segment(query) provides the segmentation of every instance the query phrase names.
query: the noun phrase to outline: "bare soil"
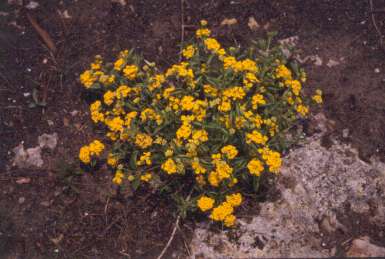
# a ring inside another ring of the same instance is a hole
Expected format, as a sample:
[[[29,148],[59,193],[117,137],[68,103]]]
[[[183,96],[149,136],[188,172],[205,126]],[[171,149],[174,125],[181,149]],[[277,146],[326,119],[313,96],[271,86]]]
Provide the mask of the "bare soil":
[[[182,9],[186,27],[184,39],[191,37],[199,20],[207,18],[215,35],[225,44],[235,43],[243,45],[273,29],[279,32],[277,39],[298,36],[302,56],[319,54],[323,61],[323,66],[316,66],[309,61],[304,64],[308,72],[308,92],[320,87],[325,94],[323,110],[335,126],[328,136],[346,141],[359,149],[361,157],[366,160],[375,155],[385,159],[385,78],[384,49],[379,44],[379,35],[373,25],[368,0],[282,0],[278,1],[254,0],[181,1],[177,0],[127,0],[125,5],[106,0],[59,1],[40,0],[37,9],[28,10],[17,4],[0,3],[0,189],[0,257],[11,258],[107,258],[153,258],[160,253],[170,234],[175,220],[175,209],[165,197],[150,196],[143,190],[136,194],[118,193],[110,185],[111,175],[103,168],[91,174],[76,175],[78,168],[77,155],[79,147],[99,134],[92,129],[87,110],[88,105],[78,80],[79,74],[87,67],[97,53],[109,60],[122,49],[134,48],[146,58],[165,68],[177,60],[181,41]],[[59,134],[59,143],[55,151],[45,153],[45,168],[22,170],[11,167],[12,149],[22,141],[26,147],[36,147],[38,135],[55,132]],[[195,222],[186,220],[172,245],[168,257],[176,250],[182,258],[188,254],[186,247]],[[27,18],[27,12],[49,34],[58,49],[53,57]],[[374,12],[379,30],[385,32],[384,24],[385,12]],[[29,108],[33,100],[30,94],[35,90],[38,101],[47,103],[44,107]],[[247,24],[252,15],[261,27],[256,31],[251,31]],[[224,18],[237,18],[238,24],[231,26],[220,26]],[[367,224],[360,234],[375,232],[375,226]],[[375,0],[375,9],[384,10],[385,0]],[[16,184],[19,177],[28,177],[32,181],[27,184]],[[338,65],[331,67],[325,65],[330,59],[338,61]],[[69,19],[59,14],[68,11]],[[342,137],[342,131],[349,132],[348,136]],[[352,230],[352,237],[359,234]]]

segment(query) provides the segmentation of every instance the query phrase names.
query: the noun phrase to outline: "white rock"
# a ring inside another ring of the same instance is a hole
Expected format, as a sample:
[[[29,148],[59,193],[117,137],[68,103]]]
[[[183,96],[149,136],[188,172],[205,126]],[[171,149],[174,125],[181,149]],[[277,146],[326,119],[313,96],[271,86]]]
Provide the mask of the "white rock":
[[[55,148],[57,144],[58,135],[57,133],[49,134],[44,133],[44,134],[38,137],[39,146],[42,148],[48,148],[52,150],[55,149]]]
[[[39,3],[34,1],[30,1],[25,7],[28,9],[32,10],[37,8],[39,5]]]
[[[288,58],[292,55],[291,54],[290,48],[292,48],[296,46],[298,44],[299,38],[298,36],[293,36],[277,41],[280,43],[280,47],[282,51],[286,58]]]
[[[335,256],[335,250],[326,249],[320,236],[320,228],[329,232],[333,232],[337,229],[348,231],[337,219],[335,215],[344,214],[346,203],[350,203],[351,207],[360,212],[365,212],[369,201],[377,208],[381,208],[369,220],[374,224],[381,225],[385,224],[385,220],[383,208],[385,208],[385,195],[377,190],[385,190],[385,175],[377,172],[377,168],[383,168],[365,163],[358,158],[356,150],[347,145],[338,143],[333,145],[328,149],[322,146],[320,142],[320,135],[313,135],[313,137],[305,140],[302,147],[292,150],[283,160],[283,165],[277,187],[281,194],[279,200],[272,202],[265,202],[260,204],[260,213],[252,217],[249,223],[240,218],[238,229],[215,233],[210,231],[208,225],[202,225],[195,230],[194,236],[190,245],[192,258],[222,258],[227,257],[231,258],[280,257],[302,257],[306,258]],[[238,238],[236,242],[232,242],[227,235],[230,231],[235,231]],[[255,247],[255,243],[260,243],[259,247]]]
[[[344,138],[348,138],[349,136],[349,132],[350,132],[348,128],[346,128],[342,130],[342,137]]]
[[[43,165],[43,161],[41,155],[41,148],[38,146],[34,148],[24,149],[23,143],[21,143],[21,144],[14,148],[13,151],[15,155],[13,162],[13,166],[16,166],[20,168],[36,167],[40,167]]]
[[[340,64],[340,62],[332,59],[329,59],[329,60],[326,65],[330,68],[336,66]]]
[[[370,242],[369,237],[365,236],[358,239],[353,240],[352,244],[350,248],[347,253],[348,258],[349,257],[385,257],[385,247],[376,246]]]

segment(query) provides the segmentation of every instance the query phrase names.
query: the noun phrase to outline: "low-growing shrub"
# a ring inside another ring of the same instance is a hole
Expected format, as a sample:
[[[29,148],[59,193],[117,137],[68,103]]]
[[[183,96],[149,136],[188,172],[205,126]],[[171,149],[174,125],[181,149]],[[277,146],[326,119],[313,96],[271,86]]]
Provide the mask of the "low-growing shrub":
[[[288,130],[300,119],[307,116],[310,104],[323,102],[319,89],[312,98],[305,98],[301,86],[306,80],[306,73],[295,65],[289,65],[279,46],[272,46],[272,34],[265,40],[254,42],[248,50],[237,47],[224,48],[216,39],[211,37],[206,22],[202,21],[194,39],[185,46],[181,53],[184,61],[174,64],[163,72],[154,65],[129,51],[122,51],[116,61],[104,64],[101,57],[97,56],[90,69],[81,74],[80,79],[84,87],[98,99],[90,105],[91,118],[106,134],[105,142],[111,147],[105,160],[114,173],[112,180],[115,185],[129,186],[134,190],[143,185],[172,194],[183,212],[197,210],[208,215],[211,220],[223,223],[228,228],[236,223],[235,208],[241,205],[246,193],[256,191],[260,178],[268,174],[277,174],[281,166],[281,154],[287,147]],[[79,159],[89,166],[94,165],[97,158],[103,156],[105,147],[102,142],[96,140],[80,149]],[[186,200],[186,189],[190,196]]]

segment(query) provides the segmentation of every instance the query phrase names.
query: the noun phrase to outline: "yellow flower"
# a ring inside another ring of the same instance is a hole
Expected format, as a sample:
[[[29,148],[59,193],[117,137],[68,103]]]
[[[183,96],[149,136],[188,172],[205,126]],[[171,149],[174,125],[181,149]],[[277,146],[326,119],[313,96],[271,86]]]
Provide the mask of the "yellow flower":
[[[200,23],[201,26],[207,26],[208,23],[207,20],[201,20]]]
[[[222,112],[227,112],[231,110],[231,102],[227,99],[222,99],[221,103],[218,106],[218,110]]]
[[[185,96],[181,99],[181,103],[180,103],[183,110],[189,111],[193,109],[194,105],[194,97],[190,96]]]
[[[99,122],[103,122],[104,120],[104,115],[101,111],[100,113],[102,103],[100,103],[102,102],[98,100],[96,101],[90,105],[91,118],[95,123]]]
[[[123,70],[124,75],[129,79],[132,80],[136,78],[138,70],[137,66],[133,65],[127,65]]]
[[[298,96],[300,93],[302,87],[300,82],[297,80],[286,80],[285,83],[288,87],[290,87],[292,91],[294,94],[294,95]]]
[[[223,63],[224,69],[227,69],[234,68],[234,67],[237,63],[237,61],[235,57],[231,56],[228,56],[224,58]]]
[[[150,165],[152,164],[151,157],[151,152],[144,152],[142,156],[140,156],[140,158],[137,164],[140,165],[145,165],[143,164]]]
[[[123,172],[122,172],[119,168],[116,172],[114,177],[112,181],[113,181],[114,184],[119,185],[121,184],[124,176]]]
[[[125,63],[124,59],[120,58],[114,63],[114,69],[118,71],[121,71],[123,67],[123,66]]]
[[[165,152],[165,156],[167,157],[171,157],[173,154],[174,153],[172,149],[167,149]]]
[[[191,141],[197,145],[204,142],[208,141],[208,133],[204,130],[196,130],[198,131],[194,131],[192,135],[192,140],[189,141]]]
[[[143,175],[141,175],[140,179],[145,182],[149,182],[152,178],[152,174],[149,172]]]
[[[215,169],[217,173],[217,177],[220,181],[224,179],[230,178],[231,175],[233,171],[233,168],[226,163],[226,162],[221,160],[215,163],[216,169]]]
[[[158,88],[162,85],[161,84],[165,82],[165,76],[162,74],[158,74],[156,75],[150,79],[151,82],[149,86],[150,91],[154,91],[153,90]]]
[[[211,31],[209,29],[205,28],[200,28],[202,29],[198,29],[196,32],[196,36],[197,38],[201,38],[208,37],[211,33]]]
[[[204,43],[207,49],[215,53],[216,53],[220,50],[221,46],[217,40],[213,38],[208,38],[204,40]]]
[[[242,202],[242,195],[239,193],[234,193],[236,194],[226,195],[226,202],[230,203],[232,205],[230,206],[236,207],[240,206]]]
[[[107,161],[107,164],[113,167],[115,167],[118,163],[118,159],[111,153],[109,153]]]
[[[185,139],[189,138],[190,134],[191,136],[192,129],[191,125],[186,123],[183,123],[181,127],[178,129],[176,133],[177,139]]]
[[[265,161],[269,168],[269,171],[273,173],[278,173],[282,163],[281,158],[281,156],[279,152],[273,151],[268,148],[264,147],[266,148],[260,149],[259,148],[258,152],[261,153],[262,157]]]
[[[105,122],[104,122],[109,129],[114,132],[122,132],[124,128],[123,129],[124,123],[124,121],[119,117],[115,117],[112,119],[106,119]]]
[[[300,115],[304,117],[308,114],[309,110],[307,106],[301,104],[297,106],[296,109],[296,110]]]
[[[177,173],[177,166],[173,159],[169,158],[162,164],[161,168],[169,174],[172,174]]]
[[[290,70],[284,65],[279,65],[276,69],[276,76],[277,78],[288,79],[286,80],[292,79],[292,74]]]
[[[109,91],[107,91],[104,95],[103,97],[104,101],[105,104],[110,105],[114,102],[114,99],[116,95],[115,96],[115,92]]]
[[[252,133],[247,133],[246,136],[246,143],[249,144],[253,142],[256,144],[260,144],[264,145],[268,140],[267,136],[262,135],[259,131],[254,130]]]
[[[264,99],[263,95],[259,94],[255,94],[252,98],[252,107],[253,109],[257,109],[258,105],[265,105],[266,103],[265,99]]]
[[[218,175],[216,171],[211,171],[209,175],[208,180],[211,186],[216,187],[220,186],[219,185],[219,182]]]
[[[191,164],[191,165],[193,169],[195,174],[197,174],[197,175],[206,173],[206,169],[199,163],[199,159],[197,158],[195,159],[194,159],[192,163]]]
[[[206,196],[202,196],[197,200],[197,204],[199,208],[202,212],[206,212],[208,210],[212,209],[214,205],[215,201],[215,200],[211,198]]]
[[[136,135],[135,142],[136,145],[141,148],[144,149],[152,145],[153,140],[151,136],[148,135],[143,133],[140,133]]]
[[[105,147],[104,148],[104,144],[97,140],[95,140],[89,144],[89,150],[92,156],[93,155],[99,156],[101,154]]]
[[[235,87],[228,88],[223,91],[223,96],[226,98],[236,100],[242,100],[245,96],[246,94],[242,87],[237,86]]]
[[[244,77],[243,83],[248,89],[252,88],[253,84],[256,83],[260,82],[257,78],[255,74],[249,72],[245,74],[245,79]]]
[[[124,125],[128,127],[129,128],[131,127],[131,123],[134,118],[136,118],[136,117],[138,113],[136,111],[132,111],[134,112],[131,112],[127,114],[126,114],[124,122]]]
[[[231,214],[231,215],[226,216],[224,220],[224,224],[226,227],[230,227],[234,226],[236,219],[236,217],[235,216]]]
[[[167,88],[163,91],[163,97],[166,99],[168,99],[173,92],[175,91],[175,87],[173,86],[171,86]]]
[[[97,78],[96,77],[92,72],[91,70],[87,70],[80,75],[80,80],[83,85],[87,88],[90,88],[94,82],[95,82]]]
[[[208,95],[212,97],[216,97],[218,94],[218,90],[213,86],[207,84],[203,86],[204,92],[207,96]]]
[[[167,144],[167,140],[160,136],[159,136],[155,139],[154,144],[163,145]]]
[[[245,71],[251,72],[253,73],[257,73],[259,70],[255,62],[255,61],[248,59],[244,59],[246,60],[243,60],[241,64],[242,64],[242,70]]]
[[[226,155],[229,160],[234,159],[237,155],[238,154],[238,150],[232,145],[229,145],[222,147],[221,152]]]
[[[213,161],[213,163],[220,160],[222,156],[221,155],[220,153],[215,153],[217,154],[212,154],[211,157]]]
[[[185,49],[182,50],[182,54],[185,58],[189,59],[194,56],[195,51],[195,47],[192,45],[187,46]]]
[[[213,209],[211,213],[210,218],[215,221],[224,221],[226,217],[232,214],[233,212],[233,208],[230,203],[226,202],[224,202],[217,207]]]
[[[132,89],[126,85],[123,85],[119,86],[116,90],[116,95],[117,99],[119,99],[126,98],[132,91]]]
[[[91,160],[91,156],[90,151],[88,146],[85,146],[81,147],[79,154],[79,159],[85,164],[89,164]]]
[[[317,88],[316,93],[314,96],[312,96],[313,101],[317,103],[317,104],[321,104],[323,101],[322,96],[322,92],[319,88],[318,90]]]
[[[256,176],[260,176],[261,172],[263,172],[264,168],[262,162],[257,159],[253,159],[248,163],[247,167],[250,173],[251,174]]]

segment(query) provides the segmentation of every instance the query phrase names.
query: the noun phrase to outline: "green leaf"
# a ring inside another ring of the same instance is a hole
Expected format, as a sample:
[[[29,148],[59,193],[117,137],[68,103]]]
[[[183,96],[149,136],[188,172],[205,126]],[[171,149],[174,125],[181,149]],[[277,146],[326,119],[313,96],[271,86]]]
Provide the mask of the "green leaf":
[[[136,178],[132,181],[132,187],[134,191],[136,191],[140,185],[140,177],[136,176],[138,177],[134,177]]]
[[[136,170],[137,168],[137,162],[136,164],[137,159],[139,150],[138,152],[137,150],[135,151],[131,154],[130,163],[130,165],[131,169]]]

